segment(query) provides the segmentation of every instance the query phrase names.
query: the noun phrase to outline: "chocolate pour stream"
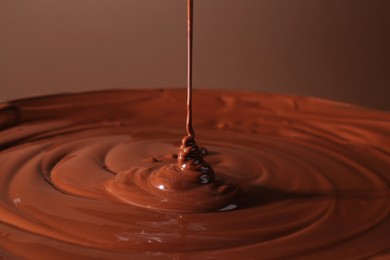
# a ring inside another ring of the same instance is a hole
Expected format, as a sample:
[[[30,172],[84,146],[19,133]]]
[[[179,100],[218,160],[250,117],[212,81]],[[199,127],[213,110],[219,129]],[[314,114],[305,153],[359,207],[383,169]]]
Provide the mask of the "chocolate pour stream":
[[[199,180],[201,184],[206,184],[214,181],[214,172],[211,166],[202,157],[207,154],[207,150],[204,148],[200,149],[196,143],[195,138],[195,132],[192,123],[192,81],[193,69],[192,70],[193,61],[193,0],[187,0],[187,30],[188,36],[187,40],[188,44],[187,49],[187,111],[186,126],[187,136],[182,139],[182,143],[178,157],[178,162],[180,169],[184,171],[186,170],[197,171],[201,173]]]

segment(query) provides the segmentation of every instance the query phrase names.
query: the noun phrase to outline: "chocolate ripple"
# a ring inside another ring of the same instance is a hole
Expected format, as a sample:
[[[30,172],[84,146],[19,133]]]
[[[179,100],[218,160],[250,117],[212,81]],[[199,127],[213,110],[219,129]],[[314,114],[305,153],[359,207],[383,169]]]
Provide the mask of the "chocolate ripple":
[[[175,258],[179,259],[222,258],[290,259],[295,258],[316,259],[356,259],[389,257],[390,243],[390,137],[390,117],[388,113],[312,98],[240,92],[195,91],[194,118],[200,144],[209,150],[202,155],[212,167],[215,181],[198,186],[199,176],[183,176],[177,184],[171,175],[178,170],[177,160],[184,115],[185,92],[176,90],[149,91],[111,91],[46,97],[15,101],[0,107],[0,191],[0,256],[7,258],[52,259],[82,259]]]

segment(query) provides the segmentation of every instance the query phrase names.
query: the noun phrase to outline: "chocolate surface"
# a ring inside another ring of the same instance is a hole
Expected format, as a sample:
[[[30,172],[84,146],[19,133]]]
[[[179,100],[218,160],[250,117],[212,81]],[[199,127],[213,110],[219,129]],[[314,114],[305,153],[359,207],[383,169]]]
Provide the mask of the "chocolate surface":
[[[186,94],[184,90],[142,90],[136,91],[110,91],[52,96],[13,101],[0,106],[0,257],[38,259],[125,259],[138,257],[144,259],[166,257],[180,259],[224,258],[289,259],[293,258],[318,259],[387,259],[390,252],[390,115],[387,113],[314,98],[244,92],[194,91],[194,121],[200,146],[208,149],[203,158],[213,166],[216,181],[202,186],[187,186],[191,182],[167,183],[167,188],[159,189],[156,185],[165,181],[154,177],[155,173],[176,165],[185,116],[184,106]]]

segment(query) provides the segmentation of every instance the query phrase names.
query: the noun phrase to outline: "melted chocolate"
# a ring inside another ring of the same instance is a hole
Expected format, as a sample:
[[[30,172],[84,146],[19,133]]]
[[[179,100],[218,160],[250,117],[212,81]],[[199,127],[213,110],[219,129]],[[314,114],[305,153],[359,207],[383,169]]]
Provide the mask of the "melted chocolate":
[[[192,120],[192,54],[193,0],[188,0],[188,63],[186,135],[183,140],[178,154],[174,154],[178,123],[175,111],[179,108],[182,91],[149,91],[103,92],[22,100],[0,106],[0,129],[4,129],[0,138],[0,164],[2,172],[0,176],[0,226],[1,258],[56,259],[69,259],[102,258],[108,259],[149,258],[256,258],[271,259],[290,258],[357,259],[378,256],[389,257],[390,201],[390,162],[389,114],[367,110],[316,99],[248,93],[230,93],[202,92],[200,125],[205,134],[203,138],[211,148],[211,153],[196,144]],[[206,156],[214,163],[216,171],[204,160]],[[214,110],[212,118],[204,108]],[[156,123],[155,118],[165,118]]]
[[[204,157],[213,165],[216,181],[205,185],[194,185],[166,182],[168,190],[156,188],[155,183],[165,182],[143,173],[164,171],[164,167],[177,167],[178,140],[182,135],[184,111],[186,92],[178,90],[112,91],[45,97],[16,101],[0,106],[0,217],[0,258],[53,259],[69,259],[188,258],[311,259],[387,259],[390,251],[390,114],[319,99],[246,92],[194,91],[197,134],[209,151]],[[239,204],[239,209],[219,212],[217,205],[230,209]],[[212,192],[218,192],[217,201],[208,204]],[[244,194],[235,194],[234,187],[240,187]],[[129,203],[135,201],[135,196],[140,205]],[[233,202],[243,198],[245,203]]]

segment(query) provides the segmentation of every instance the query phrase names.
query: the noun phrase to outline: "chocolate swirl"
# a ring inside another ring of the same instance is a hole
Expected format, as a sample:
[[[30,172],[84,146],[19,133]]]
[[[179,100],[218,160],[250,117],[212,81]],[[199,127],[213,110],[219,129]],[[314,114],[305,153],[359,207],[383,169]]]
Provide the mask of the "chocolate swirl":
[[[223,177],[216,180],[213,170],[209,164],[204,161],[203,156],[208,154],[205,148],[200,149],[196,144],[192,136],[184,137],[180,150],[179,155],[173,154],[168,154],[157,158],[153,157],[144,159],[147,165],[132,167],[127,170],[119,172],[116,176],[105,183],[105,189],[118,199],[130,204],[150,209],[155,209],[167,211],[186,212],[195,212],[222,211],[236,209],[245,197],[241,190],[232,184],[227,182]],[[155,146],[152,142],[144,145]]]
[[[208,153],[206,148],[199,148],[195,141],[194,136],[190,135],[183,138],[178,158],[178,162],[179,166],[182,171],[194,171],[199,173],[196,182],[203,184],[207,184],[213,182],[215,178],[214,172],[210,164],[206,162],[203,158]]]
[[[35,98],[11,102],[0,110],[0,258],[45,259],[139,259],[166,258],[189,259],[222,258],[267,259],[387,259],[390,253],[390,117],[388,113],[312,98],[243,92],[195,91],[195,102],[197,135],[209,152],[201,156],[213,166],[215,180],[201,185],[197,174],[195,185],[187,179],[185,188],[165,177],[174,172],[190,178],[191,174],[184,174],[177,160],[184,114],[180,109],[184,106],[185,92],[177,90],[111,91]],[[157,183],[166,183],[165,188],[159,188]],[[218,196],[209,196],[217,191]]]

